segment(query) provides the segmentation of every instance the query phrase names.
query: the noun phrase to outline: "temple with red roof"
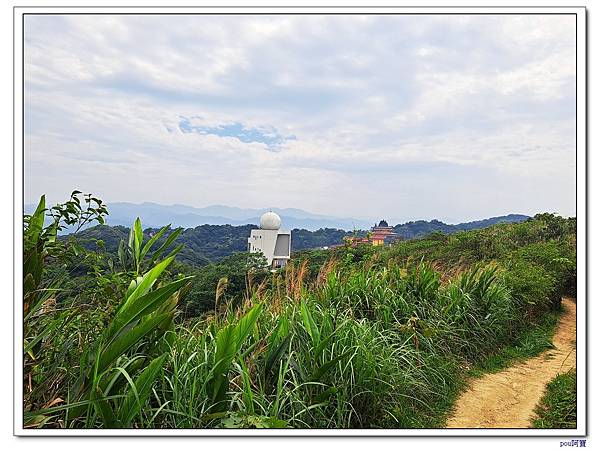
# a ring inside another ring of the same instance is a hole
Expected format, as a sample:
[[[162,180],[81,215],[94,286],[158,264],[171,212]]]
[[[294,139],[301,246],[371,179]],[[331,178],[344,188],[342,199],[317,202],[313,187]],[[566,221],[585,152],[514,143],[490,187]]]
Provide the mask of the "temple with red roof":
[[[372,227],[370,233],[365,237],[352,236],[344,238],[347,244],[354,246],[361,244],[369,244],[375,246],[382,246],[386,243],[389,243],[400,238],[394,231],[394,228],[388,225],[387,221],[381,220],[380,222]]]

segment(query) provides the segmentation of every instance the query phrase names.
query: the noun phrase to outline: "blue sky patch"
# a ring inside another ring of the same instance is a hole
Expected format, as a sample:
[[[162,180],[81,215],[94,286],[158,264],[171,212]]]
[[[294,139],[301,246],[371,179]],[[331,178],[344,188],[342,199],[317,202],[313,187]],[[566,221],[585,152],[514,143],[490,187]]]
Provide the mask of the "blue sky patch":
[[[289,140],[296,140],[295,135],[284,136],[279,133],[276,128],[271,126],[256,128],[258,127],[247,127],[240,122],[235,122],[219,125],[212,127],[192,124],[189,118],[182,117],[179,123],[180,130],[184,133],[196,133],[206,135],[214,135],[222,137],[233,137],[244,143],[261,143],[266,145],[269,151],[280,151],[282,146]]]

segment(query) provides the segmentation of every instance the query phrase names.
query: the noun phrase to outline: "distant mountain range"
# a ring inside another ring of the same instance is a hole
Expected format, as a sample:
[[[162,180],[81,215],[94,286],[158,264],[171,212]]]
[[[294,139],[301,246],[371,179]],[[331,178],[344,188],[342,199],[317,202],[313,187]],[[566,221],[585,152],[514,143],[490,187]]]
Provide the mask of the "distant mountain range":
[[[170,224],[174,227],[193,228],[202,225],[229,225],[236,226],[252,224],[258,225],[260,217],[265,211],[271,210],[279,214],[282,219],[282,227],[286,229],[303,229],[311,231],[327,228],[350,231],[355,230],[365,230],[373,226],[373,222],[364,219],[348,218],[343,218],[312,213],[301,209],[293,208],[265,208],[261,209],[241,208],[222,205],[215,205],[199,208],[180,204],[164,205],[148,202],[139,204],[126,202],[108,203],[109,216],[107,218],[107,224],[113,226],[121,225],[129,227],[137,216],[141,218],[144,227],[155,228]],[[449,233],[455,231],[484,227],[503,221],[512,222],[524,220],[529,216],[512,214],[505,216],[497,217],[474,222],[451,225],[435,220],[429,222],[423,221],[408,222],[399,226],[401,231],[405,231],[408,237],[414,237],[422,234],[415,230],[427,229]],[[24,212],[31,214],[35,209],[35,205],[27,204]]]
[[[231,225],[235,226],[250,224],[258,225],[261,215],[265,212],[271,210],[279,214],[282,219],[282,227],[286,229],[300,228],[310,230],[316,230],[322,228],[333,228],[346,230],[363,229],[372,226],[370,221],[351,218],[342,218],[317,214],[294,208],[266,208],[260,209],[242,208],[220,205],[215,205],[199,208],[180,204],[164,205],[148,202],[139,204],[126,202],[107,203],[109,213],[106,224],[114,226],[119,225],[130,226],[136,217],[140,217],[144,226],[155,228],[170,224],[174,227],[192,228],[201,225]],[[35,205],[27,204],[24,212],[31,214],[35,209]]]

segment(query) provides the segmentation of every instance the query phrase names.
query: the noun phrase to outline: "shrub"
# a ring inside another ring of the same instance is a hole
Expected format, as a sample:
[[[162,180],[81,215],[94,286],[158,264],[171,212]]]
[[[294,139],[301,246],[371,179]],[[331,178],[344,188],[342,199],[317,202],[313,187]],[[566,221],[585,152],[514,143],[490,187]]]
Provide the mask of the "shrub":
[[[533,428],[560,429],[575,429],[577,426],[577,394],[576,371],[573,369],[568,372],[557,376],[548,384],[546,393],[537,407],[535,412],[538,416],[533,423]]]

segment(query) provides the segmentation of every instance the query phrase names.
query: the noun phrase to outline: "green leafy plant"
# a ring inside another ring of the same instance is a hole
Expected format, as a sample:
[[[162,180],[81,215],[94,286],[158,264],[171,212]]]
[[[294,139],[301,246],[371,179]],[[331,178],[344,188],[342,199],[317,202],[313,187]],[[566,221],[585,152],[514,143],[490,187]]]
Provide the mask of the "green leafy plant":
[[[83,196],[88,208],[81,208],[80,191],[74,191],[69,201],[47,210],[45,196],[42,196],[33,214],[24,216],[23,243],[23,325],[24,370],[25,384],[28,388],[24,390],[25,397],[30,398],[34,389],[33,382],[36,372],[40,370],[40,361],[43,357],[44,344],[52,334],[65,327],[68,322],[74,319],[76,311],[70,310],[56,311],[56,299],[68,274],[62,267],[50,277],[46,277],[46,267],[49,261],[64,259],[69,251],[77,253],[78,249],[74,242],[59,242],[56,234],[67,226],[77,224],[78,229],[91,222],[95,221],[102,223],[107,212],[102,202],[89,195]],[[50,218],[50,224],[46,223],[46,218]],[[92,201],[96,206],[92,206]]]
[[[67,411],[67,423],[84,419],[88,423],[95,418],[94,411],[107,427],[130,427],[132,419],[139,414],[149,395],[152,384],[160,372],[166,357],[160,345],[166,332],[172,328],[177,304],[184,288],[193,277],[183,277],[167,283],[158,283],[159,278],[174,260],[177,248],[161,261],[155,262],[170,244],[169,240],[156,251],[147,265],[151,266],[145,273],[137,275],[139,270],[145,265],[144,257],[158,240],[151,238],[144,246],[140,219],[136,219],[131,229],[130,248],[135,264],[132,273],[134,277],[114,315],[93,347],[85,350],[81,357],[79,378],[69,391],[67,403],[63,408]],[[38,411],[34,416],[40,416]]]
[[[208,391],[212,404],[212,411],[221,411],[226,408],[225,401],[229,380],[228,375],[233,361],[235,357],[240,351],[244,342],[251,333],[256,322],[261,312],[262,308],[262,304],[257,304],[244,316],[241,318],[237,324],[229,324],[218,331],[215,341],[215,351],[213,359],[213,366],[211,370],[211,375],[208,381]]]

